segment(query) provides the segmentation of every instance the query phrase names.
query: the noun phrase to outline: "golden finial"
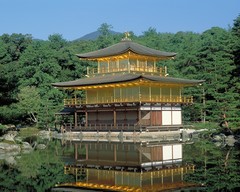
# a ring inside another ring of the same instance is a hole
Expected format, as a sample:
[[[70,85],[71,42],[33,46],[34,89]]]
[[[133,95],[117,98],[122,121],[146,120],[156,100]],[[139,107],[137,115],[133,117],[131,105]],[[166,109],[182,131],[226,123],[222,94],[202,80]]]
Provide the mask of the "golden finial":
[[[128,39],[126,38],[130,37],[130,33],[129,32],[125,32],[125,38]]]
[[[123,40],[132,40],[128,37],[130,37],[130,33],[128,32],[123,33],[125,34],[125,37],[121,40],[125,41]]]

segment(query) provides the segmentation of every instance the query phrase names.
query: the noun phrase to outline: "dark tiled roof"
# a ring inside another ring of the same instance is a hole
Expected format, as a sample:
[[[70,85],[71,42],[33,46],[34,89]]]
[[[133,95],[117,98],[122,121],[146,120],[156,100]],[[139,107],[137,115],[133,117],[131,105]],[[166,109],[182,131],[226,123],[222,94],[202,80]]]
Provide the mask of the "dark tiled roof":
[[[65,108],[60,111],[60,112],[54,114],[59,115],[70,114],[74,114],[75,110],[74,108],[69,107],[65,107]]]
[[[202,83],[205,81],[203,80],[193,80],[187,79],[177,78],[167,77],[157,76],[147,75],[143,75],[143,77],[151,81],[161,82],[165,83],[182,84],[189,84],[189,85]]]
[[[84,78],[72,81],[56,83],[51,84],[56,87],[66,87],[73,86],[71,87],[80,86],[99,85],[103,84],[116,83],[123,82],[132,81],[139,78],[140,75],[138,75],[127,73],[129,74],[114,75],[96,76],[94,77]]]
[[[146,75],[136,74],[126,73],[128,74],[108,75],[102,76],[98,76],[86,78],[79,79],[74,81],[63,82],[55,83],[51,84],[55,87],[63,87],[61,88],[68,87],[76,87],[96,85],[100,85],[125,82],[133,81],[139,79],[144,79],[155,82],[171,84],[183,84],[191,86],[192,85],[198,84],[204,82],[204,80],[192,80],[177,78],[158,76]]]
[[[103,57],[107,57],[124,54],[125,53],[129,51],[131,51],[135,53],[140,55],[156,57],[160,58],[164,57],[168,57],[170,58],[175,56],[176,54],[177,53],[169,52],[165,52],[157,50],[135,43],[130,40],[122,40],[122,41],[118,43],[113,45],[106,48],[91,52],[81,54],[77,54],[78,57],[84,59],[95,59]]]

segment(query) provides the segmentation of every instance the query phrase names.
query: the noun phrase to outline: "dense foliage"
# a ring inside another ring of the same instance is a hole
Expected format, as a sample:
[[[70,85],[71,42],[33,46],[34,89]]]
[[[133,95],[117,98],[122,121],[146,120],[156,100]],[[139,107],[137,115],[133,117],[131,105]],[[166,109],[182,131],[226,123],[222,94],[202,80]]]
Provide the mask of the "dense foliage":
[[[60,142],[54,141],[48,142],[50,141],[45,141],[47,148],[43,151],[39,150],[35,150],[30,153],[22,154],[17,159],[17,165],[12,165],[6,164],[2,161],[0,161],[0,191],[7,192],[18,191],[39,192],[46,191],[50,191],[53,186],[58,183],[69,182],[75,182],[75,177],[71,175],[65,175],[63,169],[64,163],[61,157],[62,149]]]
[[[197,141],[193,144],[188,144],[183,146],[184,161],[195,165],[195,170],[193,173],[185,175],[184,180],[193,183],[199,184],[205,187],[203,191],[239,191],[240,187],[239,183],[240,181],[240,176],[239,161],[240,153],[239,148],[231,146],[224,146],[223,143],[215,143],[215,145],[210,141],[202,139]]]
[[[86,73],[86,67],[94,64],[90,62],[78,60],[75,54],[91,51],[106,47],[120,41],[123,35],[109,33],[113,26],[104,23],[99,28],[101,35],[95,40],[90,40],[66,41],[61,35],[57,34],[50,35],[47,41],[37,40],[33,39],[31,35],[27,34],[3,34],[0,39],[0,124],[34,124],[42,128],[49,128],[54,121],[54,113],[61,109],[63,98],[72,93],[61,91],[52,87],[51,83],[62,81],[68,81],[83,77]],[[164,62],[159,62],[159,65],[167,65],[168,67],[170,76],[187,78],[192,79],[202,79],[206,81],[201,87],[192,87],[185,90],[185,94],[194,96],[195,104],[184,108],[184,121],[208,121],[217,123],[221,126],[240,127],[240,106],[239,102],[240,84],[239,78],[240,70],[240,16],[235,19],[232,27],[227,30],[218,27],[214,27],[206,31],[201,34],[189,32],[179,32],[175,34],[169,33],[158,33],[155,28],[150,28],[140,36],[135,36],[133,32],[130,32],[132,40],[152,48],[165,51],[172,51],[178,53],[175,60]]]

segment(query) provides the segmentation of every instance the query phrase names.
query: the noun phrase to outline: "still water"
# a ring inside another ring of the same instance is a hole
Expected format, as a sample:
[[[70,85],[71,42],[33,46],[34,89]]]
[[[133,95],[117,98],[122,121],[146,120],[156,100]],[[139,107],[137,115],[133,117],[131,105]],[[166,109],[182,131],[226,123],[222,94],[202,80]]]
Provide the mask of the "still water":
[[[91,140],[71,141],[54,139],[43,141],[47,145],[47,149],[40,151],[36,151],[21,156],[18,161],[18,165],[12,166],[1,164],[0,187],[0,191],[240,191],[240,149],[236,146],[229,146],[222,143],[217,144],[211,141],[200,138],[195,138],[184,142],[175,140],[167,141],[155,139],[155,140],[136,141],[132,140],[116,140],[112,141],[108,140]]]
[[[63,143],[64,148],[63,155],[65,159],[64,174],[75,176],[75,181],[69,183],[65,182],[57,186],[62,189],[71,188],[96,189],[116,191],[210,191],[238,191],[240,188],[239,148],[232,146],[228,146],[221,143],[214,143],[210,141],[198,138],[194,140],[189,140],[185,142],[175,141],[154,140],[148,141],[92,141],[73,141]]]

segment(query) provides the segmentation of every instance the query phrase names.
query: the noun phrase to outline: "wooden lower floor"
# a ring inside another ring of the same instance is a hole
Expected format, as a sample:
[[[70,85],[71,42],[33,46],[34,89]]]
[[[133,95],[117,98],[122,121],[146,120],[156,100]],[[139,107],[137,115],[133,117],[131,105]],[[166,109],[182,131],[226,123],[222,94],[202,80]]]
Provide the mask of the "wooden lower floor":
[[[158,131],[177,130],[182,127],[182,113],[181,106],[177,104],[176,105],[170,104],[136,104],[131,104],[129,103],[124,105],[87,105],[76,107],[72,107],[65,108],[65,112],[61,112],[56,114],[56,118],[60,116],[56,122],[60,127],[67,131]]]

